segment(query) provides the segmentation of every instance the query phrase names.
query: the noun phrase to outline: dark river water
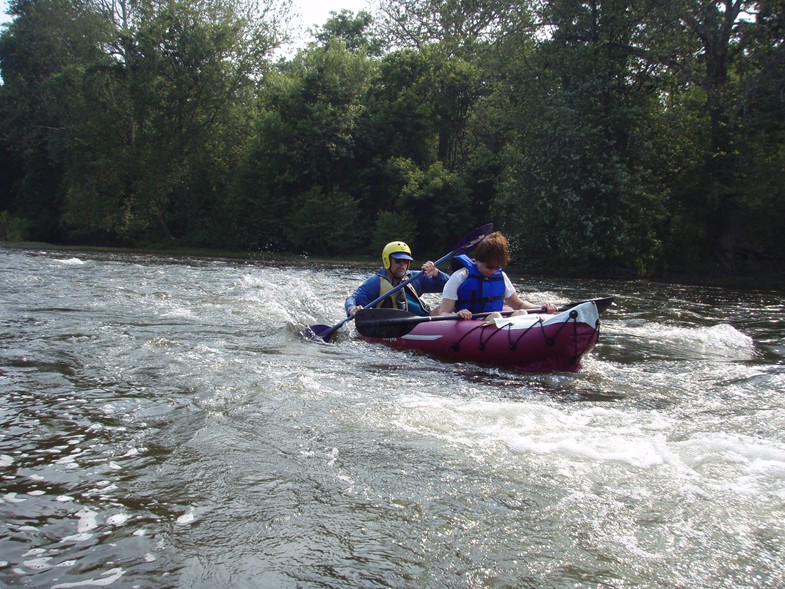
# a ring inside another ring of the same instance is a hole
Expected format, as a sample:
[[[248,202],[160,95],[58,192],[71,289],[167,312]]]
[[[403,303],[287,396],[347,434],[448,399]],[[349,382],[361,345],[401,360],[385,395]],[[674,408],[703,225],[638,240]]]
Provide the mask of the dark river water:
[[[340,322],[343,300],[373,269],[336,269],[160,256],[0,249],[0,587],[356,588],[361,587],[440,588],[724,588],[785,586],[785,332],[782,294],[635,282],[513,279],[526,299],[560,303],[613,294],[617,303],[603,314],[600,341],[578,374],[528,374],[437,360],[359,341],[350,322],[330,345],[306,340],[299,334],[308,324]]]

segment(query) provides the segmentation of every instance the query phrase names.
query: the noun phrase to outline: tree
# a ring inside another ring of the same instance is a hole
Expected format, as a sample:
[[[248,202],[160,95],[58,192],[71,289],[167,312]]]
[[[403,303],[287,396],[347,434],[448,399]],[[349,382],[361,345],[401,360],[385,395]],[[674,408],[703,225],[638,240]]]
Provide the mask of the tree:
[[[381,56],[384,46],[384,40],[380,37],[373,35],[372,31],[373,17],[369,12],[362,10],[356,13],[345,9],[339,12],[331,11],[330,17],[322,27],[314,33],[318,45],[327,46],[332,39],[337,39],[343,42],[350,51],[362,51],[371,56]]]
[[[284,249],[294,247],[313,247],[326,253],[348,252],[371,230],[358,231],[354,224],[356,211],[355,136],[358,122],[364,111],[363,100],[375,75],[375,64],[361,52],[351,52],[335,38],[324,47],[315,46],[301,52],[279,72],[270,76],[263,100],[263,108],[257,121],[254,138],[248,145],[233,191],[232,202],[238,234],[246,236],[247,246]],[[309,215],[320,215],[307,223],[320,234],[309,237],[302,230],[302,224]],[[331,203],[337,209],[328,215],[325,206]],[[330,223],[329,233],[321,223]]]
[[[146,3],[121,46],[124,81],[132,107],[126,120],[128,148],[131,154],[125,171],[126,184],[124,224],[119,231],[143,232],[157,226],[165,237],[172,239],[171,222],[179,223],[182,234],[190,229],[188,221],[193,194],[201,191],[190,183],[197,169],[195,163],[218,162],[232,152],[212,154],[204,150],[208,146],[218,147],[226,144],[218,137],[238,139],[238,131],[248,116],[256,80],[268,67],[267,57],[279,41],[264,20],[252,20],[252,5],[208,2],[198,3],[168,0],[162,3]]]
[[[596,2],[560,0],[549,3],[542,18],[553,26],[550,35],[533,46],[520,39],[508,39],[513,48],[529,53],[512,62],[506,71],[513,81],[499,91],[509,91],[509,125],[512,132],[503,152],[505,168],[496,205],[507,220],[513,242],[520,245],[531,262],[579,266],[611,266],[631,268],[640,273],[650,272],[659,247],[656,230],[663,216],[664,196],[646,168],[652,131],[649,115],[657,101],[651,71],[629,50],[640,27],[636,13],[626,1]]]
[[[99,19],[91,12],[88,3],[72,0],[18,0],[11,3],[9,10],[14,19],[0,37],[0,66],[4,83],[0,89],[0,134],[10,163],[16,171],[17,183],[7,188],[14,192],[4,196],[3,201],[13,215],[25,220],[22,224],[27,227],[26,238],[46,239],[57,241],[64,237],[60,224],[64,195],[60,180],[64,172],[61,162],[50,154],[61,139],[63,125],[58,112],[62,105],[71,101],[74,96],[60,93],[66,79],[104,57],[99,48],[106,38]]]
[[[760,236],[768,233],[748,224],[747,220],[769,215],[762,212],[781,209],[783,203],[781,190],[768,191],[766,195],[755,194],[761,180],[776,175],[777,157],[768,157],[779,150],[767,141],[782,128],[783,111],[781,98],[783,61],[783,8],[781,2],[753,2],[746,0],[703,0],[697,3],[655,0],[656,11],[650,21],[652,43],[645,57],[667,67],[674,84],[668,88],[668,100],[678,104],[684,94],[692,103],[692,111],[687,116],[703,121],[700,136],[705,137],[700,164],[690,172],[694,181],[674,189],[674,195],[681,206],[673,223],[673,258],[683,259],[685,248],[693,253],[693,259],[707,265],[733,269],[750,258],[759,256]],[[754,131],[763,103],[774,126],[762,134]]]
[[[396,48],[407,48],[420,49],[439,42],[456,50],[460,48],[469,49],[475,44],[492,43],[508,32],[528,26],[530,9],[530,4],[516,0],[451,0],[446,2],[438,0],[377,0],[378,27],[384,37]]]
[[[2,41],[5,104],[8,108],[8,133],[27,133],[41,154],[26,161],[50,162],[58,168],[29,178],[28,185],[21,183],[17,203],[30,201],[29,195],[45,191],[60,195],[53,217],[74,239],[106,239],[108,235],[130,240],[154,236],[182,237],[195,229],[194,219],[217,209],[214,187],[194,186],[193,180],[220,179],[203,173],[205,165],[225,169],[227,157],[232,157],[232,141],[241,140],[256,84],[268,66],[268,56],[281,40],[265,18],[276,22],[273,4],[266,4],[261,19],[255,14],[257,6],[233,0],[115,2],[68,0],[28,0],[19,3],[20,15]],[[30,96],[41,96],[40,107],[23,121]],[[56,8],[66,16],[54,19],[50,13]],[[32,133],[45,128],[45,142]],[[47,46],[57,40],[63,40],[60,47]],[[31,51],[40,40],[42,50]],[[42,187],[43,177],[53,185]],[[22,157],[23,141],[16,150]]]

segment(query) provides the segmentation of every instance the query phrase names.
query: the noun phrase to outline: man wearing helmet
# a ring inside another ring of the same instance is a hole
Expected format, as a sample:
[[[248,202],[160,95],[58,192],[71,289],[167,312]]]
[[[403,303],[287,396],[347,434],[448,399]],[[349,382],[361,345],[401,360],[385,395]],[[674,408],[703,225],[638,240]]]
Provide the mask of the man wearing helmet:
[[[385,294],[410,277],[409,263],[413,260],[409,246],[401,241],[392,241],[383,248],[382,255],[383,267],[363,282],[357,290],[344,301],[347,314],[352,316],[370,302]],[[438,269],[431,260],[422,265],[422,273],[404,287],[383,300],[376,307],[382,307],[403,309],[420,316],[427,316],[430,311],[429,306],[419,297],[424,293],[441,293],[449,277]]]

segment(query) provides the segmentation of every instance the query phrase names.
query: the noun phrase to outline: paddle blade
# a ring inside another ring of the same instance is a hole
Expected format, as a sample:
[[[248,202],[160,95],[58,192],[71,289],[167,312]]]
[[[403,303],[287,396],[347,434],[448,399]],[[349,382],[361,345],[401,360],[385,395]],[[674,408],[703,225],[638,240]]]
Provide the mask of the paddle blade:
[[[328,343],[339,326],[329,326],[321,324],[315,324],[306,328],[301,332],[304,337],[310,340],[321,340]]]
[[[378,338],[396,338],[407,334],[419,323],[429,321],[430,317],[421,317],[400,309],[372,308],[358,311],[355,316],[355,325],[358,332],[365,337]]]
[[[303,333],[303,334],[310,339],[321,339],[326,342],[329,342],[333,334],[338,330],[346,323],[354,319],[354,316],[349,316],[333,326],[329,326],[318,324],[309,326]]]
[[[610,307],[613,302],[614,297],[605,297],[601,298],[593,299],[598,311],[600,314]]]
[[[614,297],[605,297],[603,298],[590,299],[584,301],[572,302],[559,306],[557,310],[559,312],[565,311],[571,309],[576,306],[588,302],[594,302],[597,308],[598,313],[600,314],[608,308],[613,303]]]
[[[401,337],[406,335],[413,330],[416,325],[395,322],[391,323],[381,322],[377,324],[366,324],[361,327],[357,325],[357,330],[363,337],[378,339],[392,339]]]
[[[493,224],[489,223],[476,229],[462,238],[455,246],[451,254],[453,256],[459,255],[473,251],[482,239],[493,232]]]
[[[366,324],[382,320],[393,321],[398,321],[410,319],[420,319],[420,317],[410,312],[401,309],[383,308],[365,308],[358,311],[355,315],[355,325]]]

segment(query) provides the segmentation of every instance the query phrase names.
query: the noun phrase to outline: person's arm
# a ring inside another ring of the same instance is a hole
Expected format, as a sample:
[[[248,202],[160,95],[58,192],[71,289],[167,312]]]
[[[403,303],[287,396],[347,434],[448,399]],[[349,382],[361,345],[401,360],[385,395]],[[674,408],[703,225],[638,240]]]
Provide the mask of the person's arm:
[[[421,295],[424,293],[441,293],[443,290],[449,278],[449,275],[439,270],[431,260],[422,265],[421,269],[423,273],[413,280],[412,283],[416,291]]]
[[[467,309],[462,309],[456,312],[455,311],[456,300],[443,298],[440,304],[432,311],[431,315],[446,315],[455,313],[462,319],[467,320],[472,318],[472,313]]]
[[[554,313],[557,311],[557,307],[553,304],[549,302],[543,303],[542,305],[538,305],[526,300],[521,299],[516,293],[511,297],[505,299],[505,304],[516,310],[538,310],[547,313]]]
[[[379,276],[375,274],[364,281],[353,294],[347,297],[344,304],[346,312],[348,316],[354,316],[356,312],[373,300],[378,297],[380,280]]]
[[[465,270],[458,270],[448,280],[444,287],[442,302],[431,312],[431,316],[450,314],[454,312],[458,297],[458,288],[465,280],[469,273]],[[472,315],[470,311],[466,309],[462,309],[456,313],[463,319],[471,319]]]
[[[515,310],[527,310],[540,309],[540,307],[526,300],[521,299],[516,291],[510,296],[504,299],[505,304]]]

